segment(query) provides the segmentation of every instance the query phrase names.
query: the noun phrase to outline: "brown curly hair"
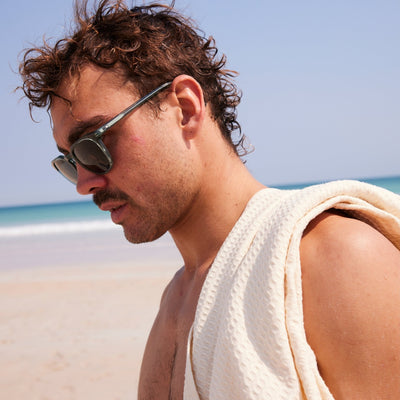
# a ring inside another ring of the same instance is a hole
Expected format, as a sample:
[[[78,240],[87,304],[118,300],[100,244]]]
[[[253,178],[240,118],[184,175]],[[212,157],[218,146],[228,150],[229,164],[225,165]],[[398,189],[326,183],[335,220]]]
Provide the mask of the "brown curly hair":
[[[220,58],[213,37],[207,38],[197,28],[192,20],[179,14],[173,9],[174,3],[169,6],[158,4],[139,6],[129,9],[122,0],[101,0],[93,13],[88,13],[88,0],[77,0],[74,7],[75,15],[75,29],[71,34],[51,45],[45,40],[42,47],[25,49],[19,69],[23,82],[22,89],[30,101],[29,105],[31,112],[34,107],[45,107],[49,108],[60,84],[67,77],[79,76],[80,69],[89,63],[105,68],[121,67],[128,79],[134,83],[139,95],[143,96],[157,86],[182,74],[190,75],[199,82],[203,89],[205,102],[210,105],[211,113],[223,135],[238,155],[246,154],[241,128],[236,118],[236,108],[240,101],[241,96],[232,80],[236,72],[225,69],[226,58],[223,54]]]

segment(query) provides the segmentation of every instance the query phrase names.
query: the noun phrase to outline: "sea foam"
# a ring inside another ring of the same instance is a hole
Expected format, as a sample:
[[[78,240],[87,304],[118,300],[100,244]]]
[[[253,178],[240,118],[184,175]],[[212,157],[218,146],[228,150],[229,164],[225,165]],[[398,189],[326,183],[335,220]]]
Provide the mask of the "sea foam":
[[[114,224],[109,220],[93,220],[91,221],[61,222],[55,223],[44,223],[14,226],[0,227],[0,238],[10,238],[42,235],[65,234],[72,234],[76,233],[105,231],[122,229],[120,227]]]

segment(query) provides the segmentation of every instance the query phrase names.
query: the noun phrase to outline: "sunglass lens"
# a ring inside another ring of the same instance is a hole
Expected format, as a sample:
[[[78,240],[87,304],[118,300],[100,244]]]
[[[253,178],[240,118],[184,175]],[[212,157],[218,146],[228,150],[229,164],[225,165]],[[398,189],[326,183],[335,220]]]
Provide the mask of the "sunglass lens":
[[[57,171],[58,171],[66,178],[70,181],[75,184],[77,183],[77,171],[75,166],[70,162],[64,158],[60,157],[58,157],[53,161],[53,165]]]
[[[88,139],[86,140],[82,140],[74,147],[73,154],[74,158],[82,165],[92,172],[101,174],[109,171],[111,167],[111,159],[105,152],[108,150],[102,148],[98,142]]]

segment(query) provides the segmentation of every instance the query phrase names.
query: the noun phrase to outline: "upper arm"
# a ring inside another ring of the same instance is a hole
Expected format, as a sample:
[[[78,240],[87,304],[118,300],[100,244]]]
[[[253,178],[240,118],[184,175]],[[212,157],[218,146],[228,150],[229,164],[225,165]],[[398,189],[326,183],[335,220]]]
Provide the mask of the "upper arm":
[[[301,242],[300,250],[302,269],[303,301],[304,320],[307,339],[316,356],[321,375],[336,399],[400,399],[400,253],[391,242],[370,226],[360,221],[328,213],[324,213],[309,225]]]

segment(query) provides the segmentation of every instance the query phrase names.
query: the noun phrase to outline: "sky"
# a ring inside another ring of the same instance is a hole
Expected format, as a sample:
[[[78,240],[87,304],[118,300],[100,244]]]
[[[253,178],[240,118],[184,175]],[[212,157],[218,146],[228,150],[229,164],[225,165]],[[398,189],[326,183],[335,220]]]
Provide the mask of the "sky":
[[[237,114],[242,129],[256,150],[246,158],[247,166],[256,178],[268,186],[353,178],[369,178],[400,175],[399,151],[400,147],[400,2],[396,0],[274,0],[176,0],[175,7],[194,19],[205,33],[214,37],[220,52],[226,54],[229,68],[240,72],[236,82],[244,95]],[[0,19],[2,54],[0,81],[1,139],[0,175],[1,181],[0,206],[6,206],[83,200],[76,193],[74,187],[51,168],[50,162],[57,154],[48,115],[42,110],[33,112],[38,124],[30,119],[27,100],[22,99],[22,91],[13,91],[21,82],[17,72],[21,51],[25,48],[42,43],[42,38],[60,38],[71,26],[72,0],[19,0],[3,4]]]

